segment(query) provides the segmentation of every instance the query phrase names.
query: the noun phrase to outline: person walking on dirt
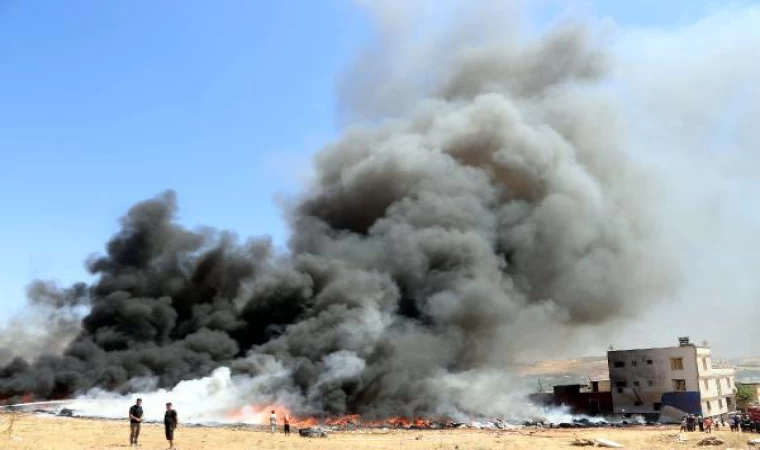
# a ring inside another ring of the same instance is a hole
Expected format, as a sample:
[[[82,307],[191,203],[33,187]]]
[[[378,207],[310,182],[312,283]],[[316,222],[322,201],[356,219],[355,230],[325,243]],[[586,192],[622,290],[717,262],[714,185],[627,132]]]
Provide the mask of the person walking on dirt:
[[[130,446],[136,447],[138,444],[138,437],[139,437],[142,419],[143,416],[142,399],[138,398],[135,403],[135,405],[131,406],[129,410],[130,428]]]
[[[703,425],[706,432],[706,433],[711,434],[712,432],[713,427],[713,423],[712,419],[708,417],[703,420]]]
[[[274,410],[272,410],[270,416],[270,424],[271,434],[275,434],[276,430],[276,424],[277,420],[276,415]]]
[[[172,449],[174,448],[174,433],[177,427],[178,423],[178,416],[176,410],[174,410],[171,403],[166,403],[166,410],[164,419],[165,431],[165,436],[169,444],[169,448]]]
[[[283,420],[284,422],[284,434],[287,436],[291,435],[290,434],[290,418],[289,414],[286,413],[284,416]]]

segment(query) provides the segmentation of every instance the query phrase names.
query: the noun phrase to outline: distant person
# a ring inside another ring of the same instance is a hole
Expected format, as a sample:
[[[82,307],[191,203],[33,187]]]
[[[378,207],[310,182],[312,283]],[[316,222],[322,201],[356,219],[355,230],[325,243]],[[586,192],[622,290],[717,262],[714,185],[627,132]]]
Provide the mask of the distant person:
[[[687,424],[687,416],[683,416],[681,422],[680,432],[686,432],[688,431]]]
[[[706,433],[710,434],[712,433],[713,423],[712,419],[708,417],[704,419],[703,424]]]
[[[704,432],[705,431],[704,424],[704,420],[702,416],[701,415],[697,417],[697,424],[700,432]]]
[[[139,437],[142,419],[143,416],[142,399],[138,398],[133,406],[131,406],[129,410],[130,428],[130,446],[136,447],[138,444],[138,437]]]
[[[291,435],[290,434],[290,418],[289,414],[285,413],[283,420],[284,424],[284,434],[287,436]]]
[[[687,419],[687,431],[690,432],[694,432],[695,430],[695,419],[694,415],[690,414],[689,415]]]
[[[274,434],[276,431],[276,421],[277,421],[275,412],[276,411],[272,410],[270,416],[270,424],[271,434]]]
[[[165,436],[169,444],[169,448],[172,449],[174,448],[174,433],[177,427],[178,423],[178,416],[176,410],[174,410],[171,403],[166,403],[166,410],[164,419],[165,431]]]

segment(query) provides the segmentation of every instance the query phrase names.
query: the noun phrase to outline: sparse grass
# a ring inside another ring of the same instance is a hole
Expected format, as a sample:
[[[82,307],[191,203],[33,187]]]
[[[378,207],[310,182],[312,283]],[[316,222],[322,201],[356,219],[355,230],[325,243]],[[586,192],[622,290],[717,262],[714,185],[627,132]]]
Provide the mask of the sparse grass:
[[[177,447],[181,450],[247,450],[251,449],[272,450],[461,450],[553,450],[578,448],[570,445],[573,439],[603,437],[617,441],[629,449],[656,450],[697,449],[696,443],[704,434],[688,433],[689,442],[676,443],[677,430],[669,427],[630,429],[546,430],[524,430],[517,432],[461,430],[431,431],[374,431],[334,433],[328,438],[303,439],[296,435],[287,438],[281,434],[276,435],[244,428],[198,428],[181,426],[177,431]],[[0,414],[0,430],[11,430],[0,435],[0,450],[94,450],[127,448],[129,427],[126,423],[47,417],[19,414]],[[162,426],[158,424],[144,424],[140,438],[143,450],[166,449]],[[758,434],[721,432],[714,434],[726,441],[727,445],[713,448],[724,450],[728,448],[744,449],[748,439],[760,438]]]
[[[4,410],[2,413],[3,418],[6,419],[3,421],[8,423],[3,433],[10,436],[13,434],[13,429],[16,422],[18,420],[19,414],[16,410]]]

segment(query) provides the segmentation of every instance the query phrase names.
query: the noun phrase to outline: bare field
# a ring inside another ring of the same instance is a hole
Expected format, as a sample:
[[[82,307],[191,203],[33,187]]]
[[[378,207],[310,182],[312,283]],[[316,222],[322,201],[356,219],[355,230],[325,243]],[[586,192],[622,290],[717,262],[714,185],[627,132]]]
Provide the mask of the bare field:
[[[578,448],[569,444],[575,438],[608,438],[623,444],[625,448],[656,450],[701,448],[695,444],[704,434],[690,433],[688,443],[676,443],[674,437],[678,431],[671,427],[630,429],[549,430],[491,431],[461,430],[431,431],[384,431],[335,433],[324,439],[304,439],[295,434],[287,438],[281,434],[274,435],[249,429],[180,427],[177,431],[177,448],[181,450],[248,450],[252,449],[279,450],[293,449],[302,450],[386,449],[439,450],[548,450]],[[118,422],[24,415],[0,414],[0,450],[84,450],[128,448],[128,424]],[[162,425],[145,424],[140,437],[141,449],[166,449]],[[733,434],[728,431],[714,434],[727,441],[727,445],[713,448],[745,449],[747,440],[760,436],[755,434]]]

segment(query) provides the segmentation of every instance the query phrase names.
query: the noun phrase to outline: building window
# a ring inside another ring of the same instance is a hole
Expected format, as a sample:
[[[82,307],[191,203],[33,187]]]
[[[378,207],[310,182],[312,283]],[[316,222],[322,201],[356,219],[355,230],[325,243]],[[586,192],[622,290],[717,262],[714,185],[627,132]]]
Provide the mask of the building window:
[[[684,366],[683,365],[683,358],[671,358],[671,370],[683,370]]]
[[[710,411],[711,411],[712,407],[711,406],[711,402],[709,401],[706,402],[707,410]]]
[[[705,390],[709,390],[709,381],[710,380],[706,379],[704,381],[704,386]]]
[[[673,379],[673,390],[679,392],[685,392],[686,390],[686,380],[680,379]]]
[[[637,360],[636,362],[635,360],[631,362],[631,366],[635,367],[636,365],[637,367]]]
[[[657,403],[653,403],[653,410],[656,411],[660,411],[661,409],[662,404],[659,402],[655,402]]]
[[[617,368],[621,368],[625,367],[625,365],[623,361],[615,361],[614,363],[614,367]]]
[[[647,383],[648,386],[651,387],[654,385],[653,380],[648,380]]]
[[[654,362],[650,359],[646,361],[647,366],[648,365],[652,365],[653,363]]]
[[[703,368],[704,370],[708,370],[708,363],[707,358],[702,358],[702,362]]]
[[[730,412],[733,406],[732,405],[732,399],[731,397],[727,397],[726,400],[726,405]]]
[[[718,406],[721,410],[723,407],[723,403],[722,399],[718,399]]]
[[[634,381],[633,384],[634,387],[638,387],[640,386],[640,382],[638,381]]]

